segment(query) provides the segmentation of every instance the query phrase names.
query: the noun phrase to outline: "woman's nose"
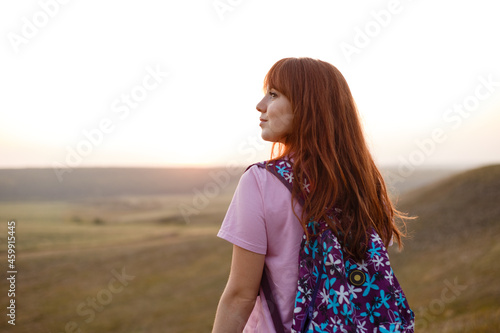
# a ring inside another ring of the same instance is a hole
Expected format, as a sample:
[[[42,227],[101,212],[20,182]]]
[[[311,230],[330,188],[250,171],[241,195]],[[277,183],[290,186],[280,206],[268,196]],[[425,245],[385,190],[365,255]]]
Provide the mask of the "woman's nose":
[[[256,106],[256,108],[259,112],[263,113],[266,112],[266,106],[262,99]]]

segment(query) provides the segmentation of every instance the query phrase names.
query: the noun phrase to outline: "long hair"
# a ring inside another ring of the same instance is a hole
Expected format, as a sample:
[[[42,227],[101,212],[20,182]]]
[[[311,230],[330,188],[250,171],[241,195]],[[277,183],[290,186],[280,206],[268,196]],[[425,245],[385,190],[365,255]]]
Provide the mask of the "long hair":
[[[306,224],[312,219],[324,219],[335,233],[348,255],[359,261],[363,258],[368,246],[372,227],[378,233],[387,248],[393,237],[402,248],[402,232],[395,223],[395,217],[404,222],[407,217],[395,209],[391,202],[383,179],[372,157],[365,140],[356,105],[346,80],[337,68],[326,62],[309,58],[285,58],[273,65],[264,79],[264,90],[275,88],[290,100],[293,114],[292,129],[280,143],[275,142],[272,147],[271,161],[287,156],[293,156],[293,169],[294,175],[292,201],[301,196],[305,198],[302,214],[299,219],[308,238]],[[340,223],[334,221],[327,212],[334,207],[341,209],[343,216]],[[306,194],[302,185],[305,178],[309,180],[311,196]]]

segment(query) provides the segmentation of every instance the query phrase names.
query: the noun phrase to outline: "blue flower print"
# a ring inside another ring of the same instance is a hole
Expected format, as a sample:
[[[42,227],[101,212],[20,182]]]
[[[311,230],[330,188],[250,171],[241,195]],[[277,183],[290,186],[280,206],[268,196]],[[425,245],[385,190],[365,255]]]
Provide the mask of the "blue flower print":
[[[399,293],[399,297],[396,299],[398,307],[399,306],[403,306],[401,307],[406,308],[405,304],[404,303],[406,299],[405,298],[403,295],[403,293]]]
[[[283,177],[284,177],[284,173],[287,172],[286,167],[287,166],[282,167],[278,166],[276,166],[277,172]]]
[[[316,267],[314,267],[312,275],[314,276],[315,280],[318,278],[319,274],[318,268]]]
[[[323,242],[323,252],[324,250],[323,256],[325,257],[324,260],[326,263],[326,258],[325,254],[331,253],[329,252],[332,250],[333,246],[329,246],[328,248],[328,244],[325,242]]]
[[[295,301],[295,306],[296,308],[297,304],[303,303],[305,301],[305,297],[302,296],[301,290],[298,290],[296,294]],[[301,289],[300,287],[299,289]]]
[[[343,307],[343,312],[342,310],[341,315],[345,317],[345,324],[347,325],[349,320],[352,318],[350,318],[353,313],[353,311],[352,307],[351,307],[346,304],[344,304]]]
[[[310,247],[312,254],[313,259],[315,259],[316,252],[317,253],[319,253],[318,245],[318,241],[317,238],[311,247]]]
[[[401,333],[401,331],[399,329],[399,324],[397,324],[391,323],[389,329],[384,328],[386,327],[381,326],[380,328],[380,332],[383,333]]]
[[[346,272],[349,271],[349,272],[357,267],[355,264],[352,264],[352,266],[349,260],[346,260],[345,265]]]
[[[327,329],[328,325],[328,322],[326,322],[319,325],[320,326],[315,326],[315,328],[314,332],[323,333],[329,333]]]
[[[367,278],[366,279],[365,283],[361,286],[366,286],[366,288],[364,292],[363,291],[363,296],[367,296],[370,290],[370,289],[379,290],[379,285],[378,287],[375,283],[374,285],[375,277],[375,275],[370,279],[368,275],[369,274],[365,274]]]
[[[320,278],[325,280],[325,286],[328,290],[335,283],[336,279],[336,278],[333,277],[330,279],[327,274],[323,274]]]
[[[401,322],[401,318],[399,312],[397,311],[393,311],[394,317],[395,318],[391,321],[397,322]]]
[[[379,250],[381,250],[381,247],[376,247],[376,244],[372,242],[372,248],[367,251],[370,252],[370,258],[373,258],[376,254],[376,256],[380,256]]]
[[[316,253],[318,253],[319,252],[318,247],[318,240],[316,239],[313,244],[305,247],[304,249],[305,253],[309,255],[310,253],[312,254],[312,258],[315,259]]]
[[[383,289],[381,290],[380,291],[380,297],[375,297],[375,304],[378,310],[382,305],[389,309],[390,307],[389,303],[386,302],[391,299],[391,297],[390,295],[386,295]]]
[[[333,289],[330,291],[331,295],[333,290],[334,297],[330,298],[330,303],[327,307],[327,309],[329,309],[333,308],[334,313],[337,314],[338,314],[338,309],[337,309],[340,305],[337,300],[337,297]]]
[[[371,323],[374,323],[374,317],[380,317],[380,313],[375,311],[376,309],[374,305],[373,307],[368,303],[366,303],[367,312],[362,312],[361,315],[362,316],[366,317],[367,315],[369,318]]]

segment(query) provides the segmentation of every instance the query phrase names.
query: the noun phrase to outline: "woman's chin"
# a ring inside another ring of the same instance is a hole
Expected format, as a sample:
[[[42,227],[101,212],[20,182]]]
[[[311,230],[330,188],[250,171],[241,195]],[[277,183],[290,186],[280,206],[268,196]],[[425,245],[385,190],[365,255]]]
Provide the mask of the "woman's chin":
[[[278,143],[280,140],[278,136],[273,133],[269,133],[269,131],[265,130],[264,129],[261,133],[261,136],[264,141],[266,141],[274,143]]]
[[[280,141],[274,138],[263,135],[261,135],[262,139],[265,141],[271,142],[274,143],[276,143]]]

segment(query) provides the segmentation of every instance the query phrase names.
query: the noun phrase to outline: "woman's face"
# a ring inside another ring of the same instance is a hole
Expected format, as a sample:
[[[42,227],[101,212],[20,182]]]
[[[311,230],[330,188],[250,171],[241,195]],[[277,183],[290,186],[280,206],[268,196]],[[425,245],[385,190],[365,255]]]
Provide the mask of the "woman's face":
[[[274,89],[269,89],[262,100],[258,103],[256,107],[259,112],[261,112],[260,118],[261,122],[259,126],[263,129],[261,135],[264,140],[274,142],[283,142],[285,135],[291,132],[293,116],[291,102],[281,93]]]

